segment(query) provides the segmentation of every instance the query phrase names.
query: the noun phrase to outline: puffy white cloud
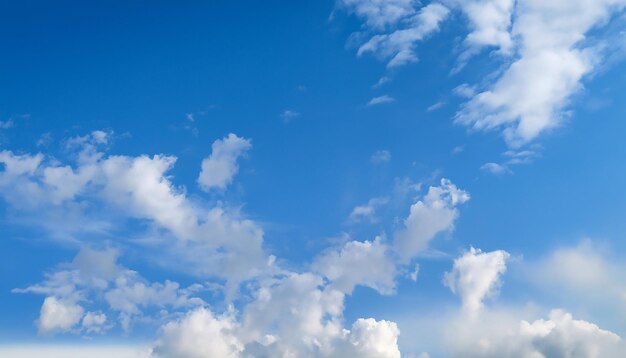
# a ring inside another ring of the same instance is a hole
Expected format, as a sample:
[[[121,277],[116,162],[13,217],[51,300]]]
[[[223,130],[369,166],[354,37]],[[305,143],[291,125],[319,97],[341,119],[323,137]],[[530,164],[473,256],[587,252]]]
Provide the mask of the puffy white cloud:
[[[222,316],[217,316],[205,308],[196,309],[181,320],[168,323],[163,328],[162,338],[158,340],[153,351],[154,357],[181,357],[186,358],[214,356],[225,357],[319,357],[336,358],[347,357],[398,358],[400,354],[397,344],[399,330],[396,323],[371,319],[358,319],[349,331],[341,326],[344,294],[325,285],[321,277],[309,273],[299,274],[291,273],[284,277],[270,280],[262,284],[253,301],[244,308],[241,322],[236,321],[232,308]]]
[[[476,317],[483,307],[483,301],[485,297],[495,292],[499,288],[501,275],[506,272],[506,262],[510,255],[506,252],[501,250],[490,252],[483,252],[472,247],[469,251],[454,261],[454,265],[452,271],[446,273],[444,277],[444,282],[454,293],[458,293],[461,297],[464,311],[471,317]]]
[[[604,23],[614,13],[621,10],[626,2],[622,0],[601,0],[597,1],[577,0],[569,1],[563,0],[546,2],[539,0],[517,1],[516,14],[512,29],[512,36],[519,39],[518,57],[502,74],[489,89],[476,95],[457,113],[456,121],[470,126],[476,129],[488,129],[503,128],[506,139],[512,145],[525,144],[547,130],[559,125],[564,115],[562,111],[574,93],[582,88],[581,80],[595,68],[601,55],[598,48],[583,42],[591,29]]]
[[[400,358],[401,356],[397,343],[397,340],[400,333],[396,323],[387,321],[378,321],[371,318],[367,319],[359,319],[353,324],[348,341],[353,351],[352,353],[344,356],[362,357],[365,358]]]
[[[224,189],[232,182],[233,178],[237,173],[239,169],[237,162],[238,158],[245,154],[252,146],[251,141],[231,133],[223,139],[216,140],[212,145],[212,152],[210,156],[202,161],[201,170],[198,181],[201,188],[208,191],[213,188]]]
[[[447,231],[451,231],[458,216],[458,211],[457,206],[468,201],[470,197],[468,193],[458,188],[449,179],[442,179],[439,186],[431,186],[423,199],[418,201],[411,206],[409,215],[404,222],[404,227],[396,231],[393,244],[395,250],[403,259],[408,260],[426,248],[429,242],[438,234]]]
[[[51,333],[69,331],[75,328],[76,332],[98,333],[112,327],[104,324],[108,321],[105,313],[99,312],[87,312],[83,318],[84,306],[95,306],[102,297],[107,304],[107,309],[120,314],[120,323],[125,330],[129,329],[134,315],[144,315],[144,309],[149,307],[178,309],[184,309],[204,304],[201,299],[192,295],[202,287],[197,285],[182,289],[177,282],[153,283],[148,282],[137,273],[117,264],[118,250],[108,249],[100,251],[84,247],[73,261],[60,266],[67,268],[55,271],[46,275],[46,280],[39,284],[22,289],[13,289],[14,293],[34,293],[48,296],[43,302],[38,323],[41,333]],[[82,319],[82,327],[76,327]]]
[[[531,358],[556,357],[589,358],[598,358],[602,357],[615,358],[621,357],[624,347],[623,343],[620,337],[614,333],[600,328],[595,324],[582,320],[575,320],[570,313],[558,309],[550,311],[548,319],[538,319],[531,322],[523,319],[520,320],[516,312],[487,312],[476,321],[454,320],[447,326],[455,331],[455,335],[449,334],[445,343],[446,349],[451,356],[465,357],[498,358],[516,357]]]
[[[439,30],[440,23],[448,16],[449,12],[448,8],[438,3],[434,2],[422,8],[413,18],[408,21],[409,27],[397,30],[389,34],[376,35],[358,48],[358,56],[368,53],[372,53],[383,59],[389,59],[387,67],[392,68],[418,61],[415,52],[415,44],[427,36]]]
[[[78,157],[76,166],[63,165],[53,160],[46,161],[44,155],[19,155],[6,151],[0,152],[0,163],[4,164],[0,174],[0,195],[14,208],[28,214],[21,217],[38,219],[24,224],[40,225],[62,238],[80,242],[87,233],[95,232],[100,234],[123,229],[119,223],[126,224],[127,219],[150,223],[149,228],[166,238],[159,243],[167,248],[162,253],[176,253],[177,259],[164,258],[177,263],[177,268],[202,276],[219,276],[231,280],[235,286],[240,282],[268,269],[268,258],[262,248],[263,231],[255,222],[242,218],[241,214],[222,203],[214,207],[192,201],[187,195],[185,189],[174,185],[169,174],[176,161],[175,157],[163,155],[146,156],[107,156],[97,148],[107,143],[109,134],[98,130],[88,135],[71,138],[66,144]],[[250,141],[232,134],[214,143],[212,155],[204,161],[215,169],[203,172],[213,178],[215,173],[228,183],[237,170],[236,159],[250,147]]]
[[[236,322],[231,313],[216,318],[209,309],[199,308],[188,313],[182,320],[167,323],[162,329],[162,336],[153,349],[152,356],[167,358],[173,357],[184,358],[198,358],[213,357],[234,358],[239,357],[243,349],[243,344],[235,334]]]
[[[73,302],[61,300],[54,297],[46,297],[41,308],[39,320],[37,321],[39,332],[43,334],[49,334],[57,332],[69,331],[81,320],[84,310],[81,306]]]
[[[367,241],[363,242],[355,241],[348,242],[338,250],[329,250],[317,258],[313,265],[313,270],[323,275],[331,282],[330,287],[347,294],[351,294],[355,286],[360,285],[372,288],[383,294],[392,294],[395,290],[395,281],[396,271],[395,264],[389,255],[387,246],[383,243],[381,238],[377,237],[374,241]]]

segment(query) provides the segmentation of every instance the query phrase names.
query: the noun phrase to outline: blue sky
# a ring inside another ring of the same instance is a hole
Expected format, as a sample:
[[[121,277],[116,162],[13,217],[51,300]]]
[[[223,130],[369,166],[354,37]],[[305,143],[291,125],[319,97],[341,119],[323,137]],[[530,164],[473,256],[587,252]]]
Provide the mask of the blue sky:
[[[0,94],[0,273],[0,355],[19,357],[95,356],[146,357],[552,357],[616,357],[625,350],[626,284],[623,275],[626,200],[623,134],[625,130],[624,1],[454,0],[333,0],[314,2],[214,2],[174,4],[168,2],[87,4],[77,1],[4,3],[0,5],[0,41],[3,45]]]

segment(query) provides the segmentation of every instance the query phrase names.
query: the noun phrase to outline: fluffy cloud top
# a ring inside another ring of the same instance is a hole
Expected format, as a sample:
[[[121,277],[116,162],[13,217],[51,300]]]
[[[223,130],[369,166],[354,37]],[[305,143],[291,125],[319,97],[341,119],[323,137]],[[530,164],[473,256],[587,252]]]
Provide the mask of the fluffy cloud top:
[[[205,190],[209,190],[213,188],[224,189],[232,182],[233,178],[237,173],[239,169],[237,162],[238,158],[245,154],[252,146],[251,141],[231,133],[223,139],[215,141],[212,145],[212,152],[210,156],[202,161],[201,170],[198,179],[199,185]]]
[[[426,248],[429,242],[440,233],[452,230],[455,222],[459,214],[457,206],[468,201],[470,197],[468,193],[458,188],[449,179],[442,179],[439,186],[431,186],[428,191],[425,197],[411,206],[409,215],[404,222],[404,227],[397,231],[394,238],[394,249],[403,259],[407,260],[414,256]]]
[[[483,307],[483,301],[486,296],[493,294],[500,284],[500,277],[506,270],[506,261],[510,255],[506,252],[501,250],[490,252],[483,252],[472,247],[468,252],[454,261],[453,270],[445,274],[444,278],[444,282],[454,293],[458,293],[461,297],[464,311],[471,317],[476,317]]]

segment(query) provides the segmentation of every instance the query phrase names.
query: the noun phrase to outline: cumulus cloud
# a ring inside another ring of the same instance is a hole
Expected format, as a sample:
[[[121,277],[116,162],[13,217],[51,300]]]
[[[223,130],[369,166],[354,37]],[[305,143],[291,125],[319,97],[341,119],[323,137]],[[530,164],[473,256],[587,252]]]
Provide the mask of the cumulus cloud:
[[[237,357],[261,356],[266,357],[320,357],[337,358],[351,356],[385,358],[400,358],[400,353],[397,344],[399,330],[396,323],[371,319],[358,319],[349,330],[341,326],[344,294],[324,285],[322,278],[310,273],[299,274],[292,273],[262,284],[253,301],[245,307],[240,321],[235,320],[232,310],[221,316],[217,316],[204,307],[190,313],[183,319],[166,324],[163,328],[163,334],[153,350],[153,357],[176,357],[189,358],[210,356]]]
[[[203,300],[192,296],[200,287],[194,286],[185,289],[181,288],[178,283],[170,281],[149,283],[137,273],[117,264],[118,252],[112,249],[99,251],[88,248],[84,248],[71,263],[66,263],[60,266],[65,268],[47,274],[44,282],[21,289],[13,289],[14,293],[31,293],[45,295],[38,322],[40,332],[48,334],[70,331],[92,333],[99,333],[109,328],[106,313],[89,311],[85,314],[84,306],[93,306],[98,304],[95,299],[104,298],[108,310],[119,315],[119,322],[123,329],[128,330],[134,317],[144,315],[144,308],[153,307],[162,309],[169,308],[174,310],[187,308],[204,304]]]
[[[618,0],[584,1],[583,0],[546,2],[537,0],[517,1],[515,20],[510,31],[513,37],[519,38],[518,56],[494,83],[486,90],[473,97],[457,114],[456,121],[474,128],[484,130],[503,128],[506,141],[515,146],[527,143],[543,132],[559,125],[564,117],[563,109],[569,102],[572,96],[582,88],[582,78],[592,72],[597,65],[601,56],[600,50],[586,37],[590,30],[606,22],[611,15],[622,9],[626,2]]]
[[[239,169],[237,162],[238,158],[245,154],[252,146],[251,141],[231,133],[223,139],[217,140],[212,144],[212,152],[210,156],[202,161],[201,171],[198,180],[199,185],[205,190],[209,190],[213,188],[225,189],[232,181]]]
[[[76,159],[75,163],[64,164],[40,154],[15,154],[9,151],[0,151],[0,161],[4,166],[0,173],[0,195],[15,209],[27,214],[21,217],[39,218],[25,224],[42,226],[50,231],[53,236],[76,242],[84,241],[87,233],[108,233],[122,229],[123,225],[137,221],[148,224],[149,229],[169,238],[159,243],[168,247],[162,251],[165,257],[180,269],[204,276],[219,276],[228,278],[234,285],[267,269],[268,259],[262,248],[263,230],[255,222],[243,218],[240,212],[221,202],[214,206],[193,202],[187,195],[185,188],[177,187],[169,174],[176,162],[176,157],[166,155],[108,156],[98,149],[109,141],[107,132],[97,131],[85,136],[72,138],[66,141]],[[236,159],[250,147],[250,141],[231,134],[227,137],[214,143],[212,155],[206,160],[201,178],[210,178],[207,185],[227,185],[237,171]],[[167,257],[169,253],[178,255],[175,260]]]
[[[318,272],[327,278],[332,284],[329,286],[349,295],[357,285],[363,285],[374,289],[383,294],[394,294],[396,270],[395,265],[388,253],[388,248],[379,236],[373,241],[367,241],[363,242],[355,241],[348,242],[338,250],[329,250],[317,258],[313,265],[313,271]]]
[[[243,349],[243,345],[239,340],[234,331],[236,324],[231,313],[216,318],[209,309],[199,308],[188,313],[182,320],[170,322],[162,327],[163,334],[153,349],[152,356],[167,358],[171,357],[188,358],[198,358],[213,357],[234,358],[239,357]]]
[[[50,334],[59,331],[68,331],[74,327],[81,319],[83,315],[84,309],[79,305],[73,302],[63,301],[53,297],[46,297],[41,308],[39,320],[37,322],[40,334]]]
[[[442,179],[439,186],[431,186],[423,199],[418,201],[411,206],[409,215],[404,221],[403,227],[396,231],[393,244],[395,250],[404,260],[408,260],[427,248],[429,242],[442,232],[453,230],[455,222],[459,214],[457,207],[462,204],[468,201],[470,197],[468,193],[458,188],[449,179]]]
[[[506,270],[506,262],[510,255],[506,252],[501,250],[490,252],[483,252],[472,247],[468,252],[454,261],[453,270],[445,274],[443,283],[460,296],[463,303],[463,310],[471,317],[476,317],[483,307],[483,300],[489,295],[494,293],[498,288],[500,284],[500,277]]]

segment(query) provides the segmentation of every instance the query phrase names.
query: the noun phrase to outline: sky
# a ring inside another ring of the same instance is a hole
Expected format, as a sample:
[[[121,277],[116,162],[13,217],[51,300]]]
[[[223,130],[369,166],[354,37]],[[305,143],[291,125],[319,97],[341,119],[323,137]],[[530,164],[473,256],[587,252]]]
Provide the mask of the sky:
[[[255,357],[386,358],[487,357],[622,357],[626,349],[626,189],[625,101],[626,85],[626,0],[382,0],[150,2],[32,1],[0,3],[0,253],[0,357],[242,358]]]

